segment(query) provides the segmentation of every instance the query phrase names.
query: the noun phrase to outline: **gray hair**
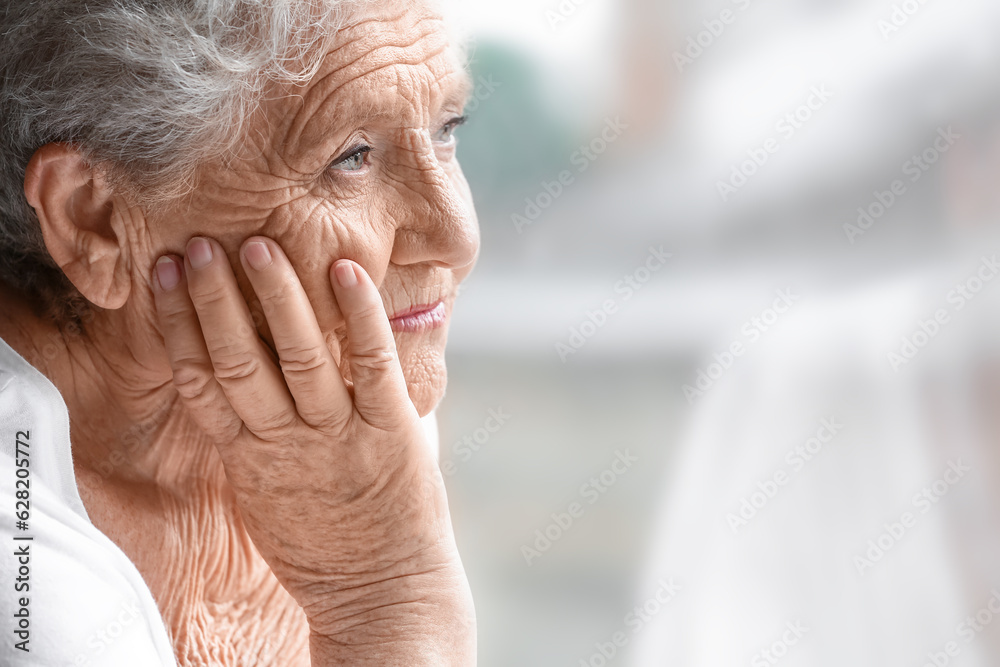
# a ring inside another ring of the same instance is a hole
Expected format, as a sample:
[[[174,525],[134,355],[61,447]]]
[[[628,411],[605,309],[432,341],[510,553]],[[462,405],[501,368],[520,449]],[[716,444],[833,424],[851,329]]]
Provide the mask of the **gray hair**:
[[[35,150],[51,142],[71,142],[92,165],[99,166],[110,183],[142,194],[144,205],[152,205],[191,188],[195,167],[205,159],[232,151],[269,81],[303,82],[312,76],[320,62],[320,47],[332,38],[349,11],[363,0],[6,0],[0,12],[0,282],[42,300],[52,314],[66,314],[65,303],[81,299],[46,251],[36,216],[23,195],[24,172]]]

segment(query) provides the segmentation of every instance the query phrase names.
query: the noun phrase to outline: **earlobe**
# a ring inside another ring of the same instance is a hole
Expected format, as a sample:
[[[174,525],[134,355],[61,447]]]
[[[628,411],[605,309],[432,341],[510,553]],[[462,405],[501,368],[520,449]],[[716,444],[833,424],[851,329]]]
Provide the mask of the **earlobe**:
[[[102,308],[115,309],[122,307],[127,300],[131,290],[131,281],[128,271],[128,249],[123,221],[111,192],[101,172],[87,162],[76,148],[69,144],[53,143],[42,147],[34,155],[27,166],[24,189],[27,200],[36,212],[47,249],[61,270],[88,301]]]

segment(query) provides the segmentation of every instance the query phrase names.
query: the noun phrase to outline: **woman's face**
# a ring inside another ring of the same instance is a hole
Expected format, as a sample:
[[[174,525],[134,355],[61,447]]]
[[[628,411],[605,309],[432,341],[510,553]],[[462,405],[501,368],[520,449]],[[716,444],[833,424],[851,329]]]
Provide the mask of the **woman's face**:
[[[478,253],[478,227],[469,189],[455,157],[454,131],[468,93],[467,74],[441,20],[420,3],[405,3],[405,8],[379,10],[340,32],[316,76],[306,85],[272,90],[253,120],[238,160],[203,166],[194,193],[149,220],[149,268],[163,252],[182,253],[188,239],[197,234],[217,239],[227,251],[263,336],[270,342],[269,331],[238,260],[239,245],[252,234],[272,237],[290,257],[337,359],[344,340],[343,323],[329,284],[329,267],[338,258],[354,259],[367,270],[380,290],[388,317],[443,302],[444,322],[426,317],[423,327],[411,320],[392,322],[399,356],[413,402],[421,416],[432,410],[443,394],[446,381],[444,357],[447,328],[458,285],[469,274]]]

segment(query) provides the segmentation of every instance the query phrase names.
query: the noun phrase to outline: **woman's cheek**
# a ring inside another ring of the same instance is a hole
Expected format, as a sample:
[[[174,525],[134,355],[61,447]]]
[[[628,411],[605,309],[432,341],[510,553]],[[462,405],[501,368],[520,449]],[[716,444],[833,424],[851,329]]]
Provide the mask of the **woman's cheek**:
[[[319,198],[298,201],[273,219],[271,235],[286,253],[309,299],[321,330],[330,333],[343,326],[343,317],[334,297],[329,276],[330,267],[338,259],[346,257],[357,261],[367,268],[381,261],[377,254],[373,257],[370,249],[380,247],[371,241],[367,232],[369,226],[361,219],[349,222],[353,216],[359,218],[364,214],[341,210],[328,200]]]

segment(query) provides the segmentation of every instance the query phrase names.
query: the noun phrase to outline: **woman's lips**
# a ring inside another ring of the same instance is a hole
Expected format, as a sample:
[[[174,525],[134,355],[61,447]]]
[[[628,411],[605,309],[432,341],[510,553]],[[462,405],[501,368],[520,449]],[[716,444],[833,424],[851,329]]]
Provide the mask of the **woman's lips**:
[[[398,332],[415,332],[431,330],[440,326],[446,321],[447,315],[444,301],[439,301],[433,304],[416,306],[396,314],[390,319],[391,328]]]

